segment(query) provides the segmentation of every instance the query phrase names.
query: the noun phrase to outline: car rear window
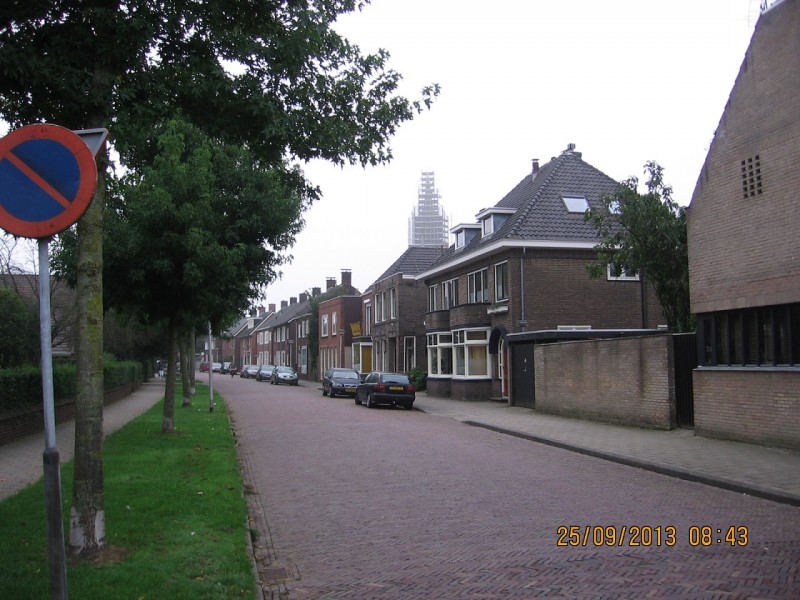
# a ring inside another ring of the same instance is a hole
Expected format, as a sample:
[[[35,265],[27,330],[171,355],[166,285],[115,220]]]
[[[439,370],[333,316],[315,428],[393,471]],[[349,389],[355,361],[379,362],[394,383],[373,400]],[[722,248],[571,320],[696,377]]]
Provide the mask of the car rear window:
[[[409,384],[410,382],[407,376],[403,375],[395,374],[388,374],[383,376],[383,381],[386,383],[395,383],[405,385]]]

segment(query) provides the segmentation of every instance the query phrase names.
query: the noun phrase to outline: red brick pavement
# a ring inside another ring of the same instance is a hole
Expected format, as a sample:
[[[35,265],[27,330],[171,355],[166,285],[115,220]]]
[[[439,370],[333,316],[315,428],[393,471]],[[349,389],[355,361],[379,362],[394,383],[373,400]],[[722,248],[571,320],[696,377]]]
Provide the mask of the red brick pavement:
[[[313,387],[277,387],[249,380],[219,378],[214,385],[226,397],[233,417],[248,484],[254,527],[261,531],[255,550],[262,570],[265,598],[428,599],[543,598],[797,598],[800,587],[800,511],[796,508],[632,468],[418,412],[359,407],[347,398],[328,399]],[[557,546],[559,527],[577,525],[581,545],[586,524],[628,529],[621,546],[594,546],[591,532],[584,547]],[[724,530],[729,526],[747,526],[747,546],[731,547],[714,531],[710,548],[690,546],[690,528],[706,525]],[[661,545],[631,546],[630,526],[675,527],[675,545],[668,548],[663,532]]]

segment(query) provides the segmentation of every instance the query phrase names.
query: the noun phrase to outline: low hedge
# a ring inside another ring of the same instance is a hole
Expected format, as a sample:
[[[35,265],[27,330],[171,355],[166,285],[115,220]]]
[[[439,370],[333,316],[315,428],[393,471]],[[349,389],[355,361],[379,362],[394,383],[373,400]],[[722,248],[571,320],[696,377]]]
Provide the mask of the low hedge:
[[[41,368],[37,367],[23,367],[0,370],[0,414],[15,414],[40,407],[43,398]],[[104,391],[110,391],[125,386],[135,387],[143,381],[143,365],[134,361],[105,361],[104,366]],[[76,366],[72,364],[54,364],[53,371],[54,403],[74,399],[77,394],[77,373]]]

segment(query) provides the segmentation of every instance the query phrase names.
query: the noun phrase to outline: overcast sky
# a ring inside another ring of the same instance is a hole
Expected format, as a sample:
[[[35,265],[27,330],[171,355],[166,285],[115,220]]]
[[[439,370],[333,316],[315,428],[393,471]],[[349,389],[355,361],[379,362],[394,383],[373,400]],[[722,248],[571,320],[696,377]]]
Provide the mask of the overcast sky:
[[[441,85],[441,95],[430,110],[401,126],[392,143],[394,159],[389,166],[339,168],[320,162],[302,165],[308,178],[323,189],[323,198],[305,214],[306,226],[290,253],[295,258],[257,304],[277,303],[317,286],[324,290],[326,277],[340,278],[341,269],[351,269],[353,285],[363,292],[407,249],[408,219],[416,203],[421,171],[432,170],[451,225],[475,221],[476,212],[495,204],[529,172],[533,157],[544,163],[574,142],[586,161],[618,180],[641,175],[645,161],[659,161],[679,203],[688,204],[711,140],[736,77],[758,17],[760,0],[495,0],[491,3],[474,0],[372,0],[372,5],[341,20],[336,29],[368,53],[384,47],[391,55],[389,66],[404,76],[401,93],[416,100],[422,87],[435,82]]]
[[[408,247],[408,219],[416,202],[421,171],[431,169],[451,225],[473,221],[480,210],[494,205],[529,172],[533,157],[544,163],[573,143],[588,162],[618,180],[641,175],[646,160],[659,161],[679,203],[687,205],[750,39],[759,11],[759,0],[575,0],[568,2],[537,0],[496,0],[491,3],[468,0],[374,0],[364,11],[344,18],[336,29],[367,52],[382,47],[391,52],[390,66],[404,75],[402,94],[417,98],[423,85],[438,82],[442,93],[431,109],[401,127],[392,144],[394,159],[389,166],[339,168],[318,162],[303,166],[308,178],[323,189],[323,198],[306,213],[306,225],[291,253],[295,257],[279,281],[267,288],[266,302],[277,304],[315,286],[324,289],[326,276],[340,280],[340,270],[351,269],[353,285],[364,292]]]

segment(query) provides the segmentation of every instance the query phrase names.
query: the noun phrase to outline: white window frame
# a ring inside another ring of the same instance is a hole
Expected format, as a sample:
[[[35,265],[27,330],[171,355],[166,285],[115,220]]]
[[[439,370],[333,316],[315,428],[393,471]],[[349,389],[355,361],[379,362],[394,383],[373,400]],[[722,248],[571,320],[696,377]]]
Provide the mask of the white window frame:
[[[494,265],[494,282],[495,302],[507,301],[509,299],[508,286],[508,278],[509,272],[508,265],[508,260]],[[498,270],[502,269],[502,277],[498,277]],[[502,283],[502,292],[501,294],[500,283]]]
[[[337,322],[337,312],[334,311],[332,314],[331,333],[334,336],[338,335]]]
[[[452,279],[442,283],[442,305],[443,309],[450,309],[458,305],[458,278]]]
[[[484,268],[468,274],[467,276],[468,292],[468,303],[472,304],[476,303],[480,303],[488,301],[488,268]],[[480,285],[480,292],[478,289],[478,282]]]
[[[448,332],[441,333],[434,333],[426,335],[427,345],[426,349],[427,353],[428,378],[452,378],[453,364],[452,333]]]
[[[429,286],[429,299],[428,297],[429,311],[432,312],[438,310],[437,305],[437,293],[438,283],[433,285]]]
[[[395,287],[390,288],[388,293],[389,313],[389,319],[397,319],[397,291]]]
[[[453,379],[486,379],[491,377],[491,357],[488,351],[490,334],[490,328],[471,328],[453,330]],[[460,366],[464,367],[461,372]]]
[[[640,281],[640,276],[638,271],[632,271],[626,268],[621,275],[616,275],[612,274],[613,265],[608,263],[607,268],[607,281]]]
[[[326,314],[322,316],[321,329],[321,337],[328,337],[329,333],[329,316]]]

